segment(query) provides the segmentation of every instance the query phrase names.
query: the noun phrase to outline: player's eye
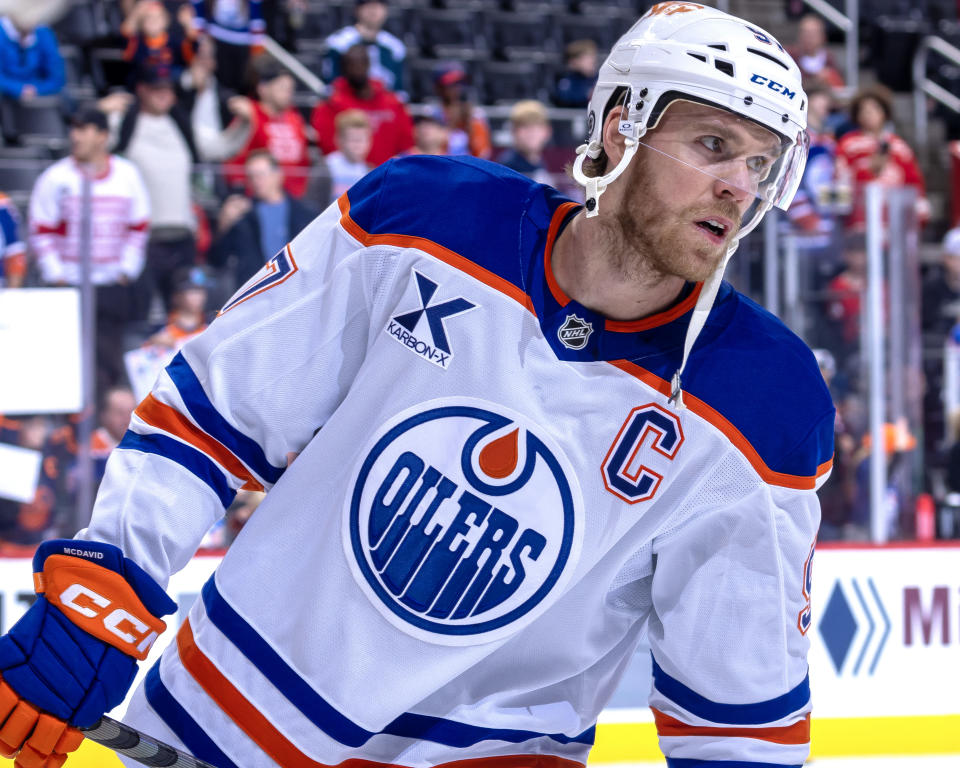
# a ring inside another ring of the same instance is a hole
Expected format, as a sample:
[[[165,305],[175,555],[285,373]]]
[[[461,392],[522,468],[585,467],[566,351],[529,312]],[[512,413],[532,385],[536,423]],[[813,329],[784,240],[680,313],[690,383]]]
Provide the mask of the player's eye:
[[[747,158],[747,163],[748,168],[751,172],[758,175],[762,181],[769,173],[772,166],[771,158],[764,156],[754,156]]]
[[[712,153],[719,153],[723,151],[724,143],[720,137],[707,135],[709,136],[702,136],[697,139],[700,144],[701,144]]]

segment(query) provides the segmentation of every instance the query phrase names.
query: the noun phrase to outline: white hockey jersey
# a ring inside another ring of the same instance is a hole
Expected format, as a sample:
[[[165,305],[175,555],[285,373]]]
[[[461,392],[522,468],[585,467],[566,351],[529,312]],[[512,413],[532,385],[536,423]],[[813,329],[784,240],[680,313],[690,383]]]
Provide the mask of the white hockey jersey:
[[[141,176],[135,165],[123,157],[110,155],[106,172],[92,179],[90,228],[91,248],[91,281],[98,285],[134,280],[143,269],[150,216],[149,197]],[[31,194],[29,212],[30,239],[45,283],[65,282],[74,286],[81,282],[81,265],[83,202],[83,179],[81,169],[72,157],[65,157],[50,166],[38,179]]]
[[[184,347],[137,410],[128,433],[110,459],[91,524],[82,536],[116,544],[162,583],[185,562],[240,488],[269,490],[131,705],[128,721],[223,768],[348,766],[571,767],[585,764],[598,717],[646,626],[654,658],[653,706],[668,765],[802,765],[808,751],[810,703],[806,665],[810,566],[819,513],[815,489],[830,470],[834,408],[812,355],[779,321],[725,285],[684,373],[685,410],[670,406],[668,380],[679,364],[688,318],[701,286],[692,284],[672,309],[637,322],[609,321],[563,295],[549,268],[552,243],[579,208],[552,190],[483,160],[421,156],[388,162],[356,185],[244,285],[205,332]]]

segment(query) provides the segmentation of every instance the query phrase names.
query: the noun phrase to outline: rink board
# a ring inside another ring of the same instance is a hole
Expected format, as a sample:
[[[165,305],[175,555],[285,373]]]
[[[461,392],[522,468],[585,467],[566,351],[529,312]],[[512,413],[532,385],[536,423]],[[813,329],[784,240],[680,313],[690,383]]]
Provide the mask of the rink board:
[[[812,722],[812,757],[960,754],[960,665],[956,664],[960,643],[960,546],[898,546],[881,547],[821,547],[814,558],[814,587],[810,661],[815,715]],[[646,700],[650,685],[649,650],[639,648],[614,698],[600,719],[591,765],[662,760]],[[0,558],[0,630],[4,631],[23,612],[32,594],[30,559]],[[217,556],[199,556],[171,579],[170,591],[180,606],[176,620],[178,624],[219,560]],[[120,764],[109,750],[87,742],[66,764],[75,768],[116,768]],[[144,669],[161,650],[159,641]],[[0,758],[0,767],[13,764]]]

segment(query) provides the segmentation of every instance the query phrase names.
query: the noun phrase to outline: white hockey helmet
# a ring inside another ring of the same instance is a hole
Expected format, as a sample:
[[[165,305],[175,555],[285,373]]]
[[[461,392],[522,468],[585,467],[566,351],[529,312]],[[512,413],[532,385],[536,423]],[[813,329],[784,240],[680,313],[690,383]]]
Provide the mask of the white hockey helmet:
[[[664,111],[672,102],[682,99],[720,108],[767,128],[781,138],[782,153],[757,191],[758,203],[744,216],[738,238],[750,231],[772,205],[787,209],[801,180],[807,152],[806,117],[807,105],[798,66],[771,35],[747,21],[693,2],[661,2],[654,6],[618,40],[600,69],[588,109],[588,142],[579,148],[572,175],[586,189],[586,216],[597,215],[601,193],[626,169],[645,133],[655,127]],[[626,138],[626,150],[619,164],[602,176],[585,176],[582,166],[587,157],[596,159],[601,154],[603,122],[610,109],[619,105],[627,109],[618,129]]]

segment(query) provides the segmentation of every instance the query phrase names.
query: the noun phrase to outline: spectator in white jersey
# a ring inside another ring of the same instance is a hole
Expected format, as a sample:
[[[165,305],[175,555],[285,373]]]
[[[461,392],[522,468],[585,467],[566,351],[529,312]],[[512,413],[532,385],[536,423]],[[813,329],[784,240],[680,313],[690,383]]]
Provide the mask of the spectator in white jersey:
[[[139,171],[129,160],[109,153],[109,133],[107,117],[101,110],[83,109],[74,116],[69,135],[71,154],[55,163],[39,177],[31,194],[29,212],[30,239],[43,282],[48,285],[80,285],[83,259],[89,258],[90,279],[96,288],[96,339],[98,392],[125,380],[122,358],[126,328],[133,312],[130,284],[140,275],[144,265],[150,218],[149,196]],[[84,252],[84,182],[90,185],[89,254]]]
[[[405,102],[404,67],[406,55],[405,45],[395,36],[383,28],[388,16],[389,10],[385,0],[357,0],[355,8],[356,21],[329,36],[326,40],[327,52],[324,59],[324,80],[331,82],[342,74],[341,57],[353,46],[361,42],[366,46],[370,60],[369,76],[382,82],[386,89],[394,92]]]
[[[1,749],[60,760],[86,728],[121,700],[174,605],[164,588],[242,489],[267,492],[125,709],[125,722],[219,768],[354,766],[374,768],[585,768],[598,721],[643,638],[650,645],[652,672],[649,701],[668,768],[801,766],[809,754],[811,700],[807,656],[813,626],[811,564],[820,516],[816,490],[831,472],[835,410],[814,355],[784,324],[721,279],[738,244],[774,205],[788,207],[805,165],[806,101],[797,67],[768,32],[700,3],[659,2],[615,43],[599,74],[586,117],[588,133],[570,172],[586,193],[583,205],[502,166],[475,157],[415,155],[388,161],[365,176],[247,280],[204,332],[186,344],[157,380],[110,459],[90,524],[73,539],[45,542],[33,560],[40,596],[0,643],[0,698],[14,714],[0,725]],[[123,636],[102,630],[103,618],[79,615],[71,596],[87,590],[136,612]]]
[[[331,178],[331,201],[336,199],[367,173],[372,167],[365,162],[371,145],[372,129],[369,118],[363,111],[354,109],[339,113],[334,120],[336,135],[337,150],[325,156],[326,167]]]

